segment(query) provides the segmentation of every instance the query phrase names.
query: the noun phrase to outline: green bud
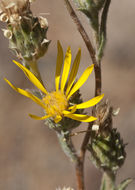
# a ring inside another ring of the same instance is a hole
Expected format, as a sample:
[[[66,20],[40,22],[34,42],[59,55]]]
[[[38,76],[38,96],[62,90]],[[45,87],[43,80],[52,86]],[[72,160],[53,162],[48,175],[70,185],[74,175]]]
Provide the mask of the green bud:
[[[96,166],[103,169],[104,170],[115,172],[123,165],[126,156],[125,149],[125,144],[124,146],[123,141],[120,137],[120,134],[118,133],[116,129],[112,129],[107,137],[102,136],[104,135],[99,134],[94,138],[92,139],[91,143],[88,147],[89,150],[92,150],[93,153],[92,154],[93,158],[91,159],[94,159],[94,163],[96,163]]]

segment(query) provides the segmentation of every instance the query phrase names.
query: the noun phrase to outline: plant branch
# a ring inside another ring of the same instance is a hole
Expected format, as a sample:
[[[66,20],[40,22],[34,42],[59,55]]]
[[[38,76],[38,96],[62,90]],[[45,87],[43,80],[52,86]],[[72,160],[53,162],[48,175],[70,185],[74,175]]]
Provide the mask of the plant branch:
[[[65,153],[75,165],[76,176],[77,182],[78,190],[84,190],[84,178],[82,170],[83,168],[83,163],[81,159],[79,157],[77,153],[73,143],[71,137],[70,133],[69,133],[62,131],[58,132],[57,130],[57,135],[62,148]]]
[[[68,11],[71,17],[75,23],[79,32],[81,35],[85,43],[91,58],[94,65],[95,79],[95,96],[100,95],[101,93],[101,71],[100,62],[98,62],[96,58],[96,54],[91,42],[88,35],[87,34],[78,17],[71,5],[69,1],[70,0],[64,0],[65,3]]]
[[[95,79],[95,96],[100,95],[101,93],[101,66],[100,62],[98,62],[96,57],[96,53],[89,38],[89,37],[86,32],[79,19],[71,5],[69,1],[70,0],[64,0],[65,3],[68,11],[71,17],[75,23],[79,32],[81,35],[84,41],[89,53],[91,58],[94,65]],[[91,132],[90,131],[93,124],[93,122],[90,122],[86,133],[81,147],[80,154],[78,157],[79,158],[76,163],[76,172],[77,180],[78,190],[83,190],[85,189],[84,184],[84,162],[85,154],[88,142],[89,142]]]

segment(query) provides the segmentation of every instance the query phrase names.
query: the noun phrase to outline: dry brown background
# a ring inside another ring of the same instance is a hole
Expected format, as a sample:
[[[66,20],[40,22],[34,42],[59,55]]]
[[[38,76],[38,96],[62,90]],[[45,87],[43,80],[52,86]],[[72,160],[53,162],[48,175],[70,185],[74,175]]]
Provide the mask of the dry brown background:
[[[35,121],[28,117],[28,113],[41,115],[42,111],[35,103],[16,93],[3,81],[3,77],[7,77],[19,87],[24,88],[33,88],[29,81],[25,79],[24,74],[12,63],[12,59],[16,59],[8,48],[8,42],[3,36],[0,30],[0,190],[53,190],[59,186],[71,186],[75,188],[75,178],[73,164],[68,161],[68,159],[61,150],[54,132],[45,127],[42,121]],[[134,124],[135,112],[135,0],[112,0],[108,21],[108,41],[103,62],[103,90],[105,97],[110,99],[111,103],[116,107],[121,107],[120,114],[114,120],[114,127],[117,127],[125,141],[129,143],[127,147],[127,158],[124,165],[118,173],[118,182],[128,177],[135,177],[135,128]],[[66,46],[70,45],[73,51],[73,58],[79,46],[82,50],[82,59],[79,74],[91,63],[89,55],[81,38],[74,24],[69,16],[62,0],[38,0],[31,6],[36,16],[40,13],[50,13],[46,15],[49,22],[48,38],[52,40],[50,47],[46,56],[39,61],[39,66],[43,79],[46,83],[47,89],[52,90],[54,87],[54,79],[56,55],[56,45],[58,38],[61,42],[66,52]],[[89,154],[86,158],[87,163],[85,169],[85,175],[87,190],[99,190],[101,174],[89,161]],[[94,78],[92,74],[87,83],[80,89],[85,100],[93,96],[94,90]],[[81,19],[89,34],[91,33],[88,23],[83,15],[79,14]],[[80,135],[74,138],[78,147],[83,135]],[[134,190],[135,186],[135,181],[128,188],[128,190]],[[5,27],[0,22],[0,28]],[[89,82],[91,86],[89,89]]]

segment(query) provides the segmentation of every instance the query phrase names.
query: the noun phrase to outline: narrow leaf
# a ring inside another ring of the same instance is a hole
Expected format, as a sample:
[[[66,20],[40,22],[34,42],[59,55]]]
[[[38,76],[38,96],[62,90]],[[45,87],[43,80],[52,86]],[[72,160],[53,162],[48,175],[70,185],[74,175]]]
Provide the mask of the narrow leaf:
[[[125,180],[121,182],[122,183],[118,186],[117,190],[125,190],[129,184],[134,180],[130,178],[129,178]]]

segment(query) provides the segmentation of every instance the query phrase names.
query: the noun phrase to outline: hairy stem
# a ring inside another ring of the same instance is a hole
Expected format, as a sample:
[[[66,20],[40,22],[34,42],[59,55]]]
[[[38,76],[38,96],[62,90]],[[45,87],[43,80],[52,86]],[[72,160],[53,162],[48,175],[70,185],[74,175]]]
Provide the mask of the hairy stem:
[[[72,162],[77,163],[78,161],[78,156],[76,152],[76,150],[74,146],[71,138],[70,133],[65,132],[63,131],[59,131],[61,132],[57,132],[57,136],[59,140],[61,146],[65,154],[69,157]]]
[[[101,189],[99,190],[116,190],[115,183],[115,174],[114,174],[111,172],[104,172],[102,179],[101,185]]]

